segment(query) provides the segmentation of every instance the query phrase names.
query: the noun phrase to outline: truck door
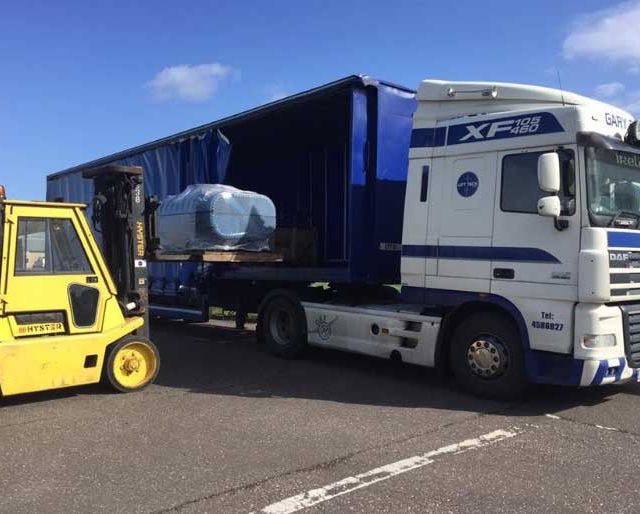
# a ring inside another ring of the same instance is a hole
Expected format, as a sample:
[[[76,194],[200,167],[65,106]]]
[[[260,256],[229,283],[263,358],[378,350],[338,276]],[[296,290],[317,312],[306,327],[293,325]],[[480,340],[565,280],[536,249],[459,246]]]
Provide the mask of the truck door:
[[[576,295],[580,225],[576,207],[579,184],[576,178],[576,148],[541,148],[528,151],[509,151],[500,154],[498,160],[498,192],[496,196],[493,239],[491,292],[509,299],[520,309],[528,326],[533,347],[554,351],[567,351],[571,348],[572,310]],[[568,226],[561,231],[556,228],[553,219],[537,215],[537,200],[547,194],[538,189],[537,172],[538,157],[544,152],[558,151],[561,164],[561,190],[559,194],[562,206],[561,219],[568,220]]]
[[[493,221],[493,209],[495,194],[495,154],[481,154],[476,155],[446,157],[440,160],[444,173],[439,174],[439,183],[433,183],[439,188],[438,197],[439,207],[437,211],[439,220],[430,220],[429,233],[434,233],[431,228],[439,225],[437,260],[437,277],[428,280],[428,287],[443,289],[471,290],[481,292],[490,292],[490,261],[486,256],[492,245]],[[434,167],[437,165],[434,158]]]

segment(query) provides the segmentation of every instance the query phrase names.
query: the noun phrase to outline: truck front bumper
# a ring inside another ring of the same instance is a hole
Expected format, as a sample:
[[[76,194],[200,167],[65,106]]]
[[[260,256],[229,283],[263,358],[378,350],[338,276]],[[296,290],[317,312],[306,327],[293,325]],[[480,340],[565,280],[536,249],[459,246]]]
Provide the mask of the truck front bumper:
[[[603,385],[637,379],[639,369],[629,366],[627,341],[629,336],[625,315],[626,306],[618,305],[586,304],[582,303],[575,306],[574,358],[583,361],[580,382],[580,386]],[[616,345],[596,348],[586,348],[583,339],[586,334],[603,334],[614,335]]]
[[[579,386],[588,386],[603,385],[624,382],[631,380],[638,381],[638,368],[630,368],[625,357],[604,360],[587,360],[583,361],[583,367]]]
[[[578,386],[593,386],[620,383],[632,380],[637,381],[639,377],[638,370],[630,367],[624,356],[604,359],[577,359],[572,355],[538,351],[527,351],[525,355],[525,362],[528,380],[533,383]]]
[[[573,354],[562,354],[530,350],[525,353],[525,360],[528,377],[531,382],[583,386],[593,386],[620,383],[632,380],[637,381],[639,377],[639,369],[630,366],[627,357],[629,324],[626,306],[578,303],[575,308],[575,314]],[[614,336],[615,343],[611,346],[585,347],[584,337],[588,335]]]

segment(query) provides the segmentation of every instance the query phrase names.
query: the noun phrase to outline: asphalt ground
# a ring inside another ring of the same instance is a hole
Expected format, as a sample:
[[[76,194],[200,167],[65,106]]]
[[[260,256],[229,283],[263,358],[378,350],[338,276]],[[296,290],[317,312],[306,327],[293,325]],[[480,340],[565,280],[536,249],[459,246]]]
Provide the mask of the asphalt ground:
[[[157,382],[143,392],[122,395],[94,386],[1,399],[0,408],[0,511],[14,513],[52,512],[232,513],[269,512],[275,513],[534,512],[638,512],[640,472],[640,384],[588,389],[535,387],[523,401],[503,403],[477,399],[459,392],[450,379],[430,370],[331,351],[313,350],[303,360],[287,361],[272,356],[254,340],[254,334],[207,325],[153,324],[153,338],[161,350],[163,365]]]

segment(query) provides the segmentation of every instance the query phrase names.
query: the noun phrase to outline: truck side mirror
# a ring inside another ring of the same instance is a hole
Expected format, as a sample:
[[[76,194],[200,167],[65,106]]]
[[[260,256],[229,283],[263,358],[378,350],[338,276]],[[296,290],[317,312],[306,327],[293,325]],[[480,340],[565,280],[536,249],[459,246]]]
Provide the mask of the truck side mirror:
[[[555,196],[549,196],[543,197],[539,199],[537,205],[538,212],[539,216],[556,218],[561,214],[561,205],[559,197],[554,195]]]
[[[558,154],[555,152],[549,152],[540,155],[538,159],[538,165],[537,169],[538,179],[538,185],[541,190],[547,193],[557,194],[560,190],[560,162]]]

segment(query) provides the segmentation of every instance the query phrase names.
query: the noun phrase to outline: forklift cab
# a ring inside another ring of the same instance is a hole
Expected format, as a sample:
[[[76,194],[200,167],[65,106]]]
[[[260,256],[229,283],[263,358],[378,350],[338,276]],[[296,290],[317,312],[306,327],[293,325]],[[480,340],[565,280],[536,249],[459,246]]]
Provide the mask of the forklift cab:
[[[85,206],[80,204],[2,200],[0,204],[1,249],[0,282],[0,389],[3,395],[8,395],[105,381],[122,392],[141,389],[154,380],[160,367],[157,349],[144,335],[145,317],[129,313],[128,307],[119,300],[116,286],[84,215]]]

